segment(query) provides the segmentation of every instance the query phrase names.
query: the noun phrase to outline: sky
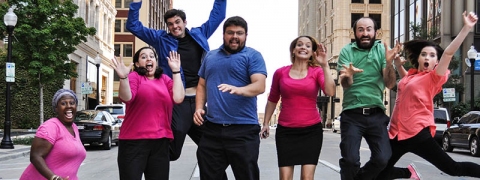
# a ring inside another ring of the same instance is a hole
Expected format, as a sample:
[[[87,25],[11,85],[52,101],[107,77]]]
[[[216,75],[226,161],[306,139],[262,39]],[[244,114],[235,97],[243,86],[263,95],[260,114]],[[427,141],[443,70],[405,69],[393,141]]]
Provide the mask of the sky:
[[[291,64],[289,57],[289,46],[292,40],[298,36],[298,1],[290,0],[227,0],[227,9],[226,18],[234,16],[241,16],[247,21],[248,27],[248,33],[246,42],[246,46],[251,47],[259,51],[262,55],[265,61],[267,68],[266,92],[258,96],[257,104],[258,112],[263,113],[267,102],[268,92],[269,94],[273,74],[275,70],[281,67],[286,66]],[[184,10],[186,14],[187,28],[198,27],[207,20],[213,5],[214,0],[174,0],[173,8]],[[209,39],[210,50],[216,49],[223,44],[223,22]]]

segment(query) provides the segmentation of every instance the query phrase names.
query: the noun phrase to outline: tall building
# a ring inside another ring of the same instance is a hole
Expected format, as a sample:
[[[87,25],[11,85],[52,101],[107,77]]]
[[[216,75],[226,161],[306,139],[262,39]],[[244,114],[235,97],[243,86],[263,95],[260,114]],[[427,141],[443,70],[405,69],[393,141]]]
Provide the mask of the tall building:
[[[412,29],[412,24],[423,27],[429,35],[428,38],[438,43],[441,47],[446,48],[460,31],[463,26],[463,20],[462,13],[463,11],[480,13],[480,1],[459,1],[437,0],[401,0],[394,3],[391,8],[391,22],[395,22],[391,25],[392,31],[391,30],[392,37],[391,42],[398,39],[402,42],[414,39],[414,32]],[[465,92],[460,94],[457,90],[455,102],[466,102],[470,101],[470,89],[471,85],[470,80],[470,68],[466,66],[465,60],[467,53],[473,43],[478,51],[480,48],[480,26],[477,22],[477,24],[465,39],[463,43],[454,56],[460,60],[459,68],[451,72],[451,74],[461,76],[460,80],[465,86]],[[480,85],[480,71],[478,69],[474,78],[476,86]],[[477,97],[480,92],[479,87],[474,90]],[[448,104],[443,105],[448,108]],[[480,61],[477,61],[478,66]]]
[[[76,92],[78,97],[83,97],[79,102],[78,109],[93,109],[98,103],[102,104],[111,103],[112,83],[109,83],[109,79],[113,78],[114,71],[110,65],[110,59],[113,55],[114,51],[113,46],[113,29],[114,17],[117,12],[109,0],[74,0],[74,3],[79,6],[75,16],[83,18],[87,27],[95,27],[96,31],[97,31],[95,35],[87,37],[87,41],[77,45],[77,49],[73,53],[69,54],[70,61],[78,64],[76,69],[79,77],[64,81],[64,88],[70,89]],[[91,87],[93,91],[89,92],[84,91],[86,87]]]
[[[124,60],[125,64],[130,64],[133,60],[133,56],[136,51],[141,48],[148,45],[144,42],[133,35],[126,29],[125,25],[127,20],[128,14],[129,6],[132,0],[115,0],[115,7],[117,11],[117,14],[115,18],[115,27],[114,44],[115,56],[119,56],[122,55]],[[141,21],[144,26],[155,29],[162,29],[166,30],[167,28],[163,18],[164,13],[168,10],[172,8],[173,4],[172,0],[142,0],[142,6],[140,10],[139,20]],[[115,72],[112,82],[113,82],[112,101],[115,103],[120,103],[118,96],[119,78]]]
[[[336,0],[299,0],[299,15],[298,19],[299,29],[298,28],[299,35],[309,35],[315,38],[327,46],[329,59],[329,63],[333,77],[338,83],[338,73],[336,69],[339,54],[342,48],[347,44],[354,41],[355,38],[352,26],[355,20],[361,17],[370,17],[374,19],[379,27],[376,38],[386,42],[391,42],[390,37],[390,19],[390,3],[395,1],[385,0],[344,0],[340,1]],[[337,82],[336,97],[325,97],[322,93],[317,100],[320,108],[322,117],[328,126],[337,115],[338,117],[342,110],[341,102],[343,101],[343,89]],[[388,104],[388,98],[390,93],[387,89],[384,94],[385,103]],[[389,112],[389,108],[387,105],[387,112]]]

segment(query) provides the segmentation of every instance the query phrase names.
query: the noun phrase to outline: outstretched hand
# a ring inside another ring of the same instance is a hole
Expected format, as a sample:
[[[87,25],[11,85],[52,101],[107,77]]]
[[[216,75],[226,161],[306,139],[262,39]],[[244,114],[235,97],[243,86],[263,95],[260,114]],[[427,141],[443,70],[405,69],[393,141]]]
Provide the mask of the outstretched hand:
[[[111,67],[116,71],[118,76],[121,78],[126,78],[130,72],[133,66],[133,63],[131,63],[127,68],[124,63],[121,55],[120,54],[118,61],[116,57],[112,58],[112,63]]]
[[[314,55],[315,60],[323,67],[324,67],[328,66],[327,53],[327,49],[325,45],[321,44],[317,44],[317,48],[313,55]]]
[[[180,71],[181,62],[180,59],[180,54],[179,54],[175,51],[170,51],[169,53],[169,57],[167,57],[169,67],[173,70],[171,71]]]
[[[471,28],[476,24],[478,19],[477,15],[473,12],[471,12],[467,14],[465,10],[462,14],[464,19],[464,25]]]
[[[384,44],[385,52],[385,56],[387,63],[387,64],[391,64],[395,58],[401,50],[402,43],[401,45],[397,39],[394,48],[390,49],[389,48],[386,43],[385,41]]]
[[[349,77],[353,77],[354,74],[358,73],[363,72],[363,69],[360,69],[353,66],[354,65],[350,63],[348,67],[345,65],[343,65],[342,64],[343,68],[340,72],[340,78]]]

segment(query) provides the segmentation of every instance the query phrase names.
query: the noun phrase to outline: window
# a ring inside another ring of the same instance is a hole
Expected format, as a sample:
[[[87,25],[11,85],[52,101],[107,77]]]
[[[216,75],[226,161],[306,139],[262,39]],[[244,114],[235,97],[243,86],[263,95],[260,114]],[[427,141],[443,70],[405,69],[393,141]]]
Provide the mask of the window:
[[[133,0],[115,0],[115,8],[129,8],[130,4],[132,1]]]
[[[377,29],[381,29],[382,25],[381,27],[381,14],[370,14],[369,16],[374,20],[377,26]]]
[[[365,0],[352,0],[352,3],[362,3],[363,5],[364,1]]]
[[[118,33],[124,33],[131,32],[126,29],[126,23],[127,19],[116,19],[115,22],[115,32]]]
[[[381,4],[381,0],[369,0],[369,3],[372,4]]]
[[[133,44],[114,44],[114,55],[116,56],[120,56],[120,52],[122,52],[122,56],[125,57],[133,57]]]
[[[363,17],[364,17],[363,13],[352,13],[351,16],[351,26],[353,29],[353,24],[359,19]]]

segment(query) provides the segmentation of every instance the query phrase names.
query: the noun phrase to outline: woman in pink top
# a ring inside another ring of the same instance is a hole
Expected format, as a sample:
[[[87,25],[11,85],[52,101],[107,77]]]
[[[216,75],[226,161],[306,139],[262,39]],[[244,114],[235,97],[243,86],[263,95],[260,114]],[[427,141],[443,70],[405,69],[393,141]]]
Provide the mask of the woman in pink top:
[[[456,37],[445,50],[433,42],[422,40],[414,40],[404,43],[404,49],[407,53],[407,57],[411,62],[414,67],[407,72],[401,65],[397,59],[395,63],[401,77],[403,77],[398,84],[398,89],[395,107],[391,119],[389,131],[390,142],[392,149],[392,155],[386,167],[382,172],[377,179],[391,179],[404,178],[421,179],[413,165],[406,168],[394,168],[395,163],[405,154],[409,152],[413,153],[423,158],[431,163],[440,170],[452,176],[463,176],[480,177],[480,165],[469,162],[456,162],[449,156],[442,149],[433,138],[436,130],[434,121],[433,110],[433,97],[442,90],[442,86],[447,80],[449,73],[448,66],[454,54],[458,49],[469,32],[476,23],[478,18],[473,12],[469,13],[463,12],[464,26]]]
[[[331,75],[326,56],[326,46],[317,43],[315,39],[309,36],[301,36],[291,41],[290,50],[292,65],[286,66],[278,69],[274,74],[270,92],[265,110],[263,127],[260,133],[262,138],[267,138],[269,133],[269,122],[281,96],[281,112],[278,119],[278,123],[275,137],[277,150],[278,164],[280,172],[280,179],[293,179],[294,165],[301,165],[301,179],[314,179],[315,170],[321,150],[323,138],[323,131],[321,122],[321,118],[316,106],[316,101],[320,89],[328,96],[333,96],[335,93],[335,86],[334,81]]]
[[[112,59],[112,65],[120,78],[119,93],[119,97],[126,105],[126,112],[119,136],[118,158],[117,158],[120,176],[120,179],[131,180],[141,180],[144,173],[145,179],[165,180],[169,180],[169,144],[173,137],[171,125],[173,105],[183,101],[185,91],[180,74],[180,55],[175,52],[170,52],[170,57],[167,57],[169,65],[173,72],[173,80],[162,72],[164,71],[157,64],[157,55],[153,49],[149,47],[143,47],[136,52],[133,58],[133,62],[128,68],[123,62],[121,58],[117,61],[116,58]],[[134,71],[130,73],[132,66],[134,66]]]
[[[86,151],[80,139],[78,129],[76,125],[73,122],[77,109],[78,100],[74,92],[67,89],[60,89],[54,94],[52,102],[52,106],[57,116],[46,121],[38,127],[36,134],[31,146],[30,159],[31,163],[27,167],[20,178],[20,180],[40,180],[44,179],[55,180],[61,180],[65,179],[74,180],[78,180],[77,173],[79,168],[86,156]]]

